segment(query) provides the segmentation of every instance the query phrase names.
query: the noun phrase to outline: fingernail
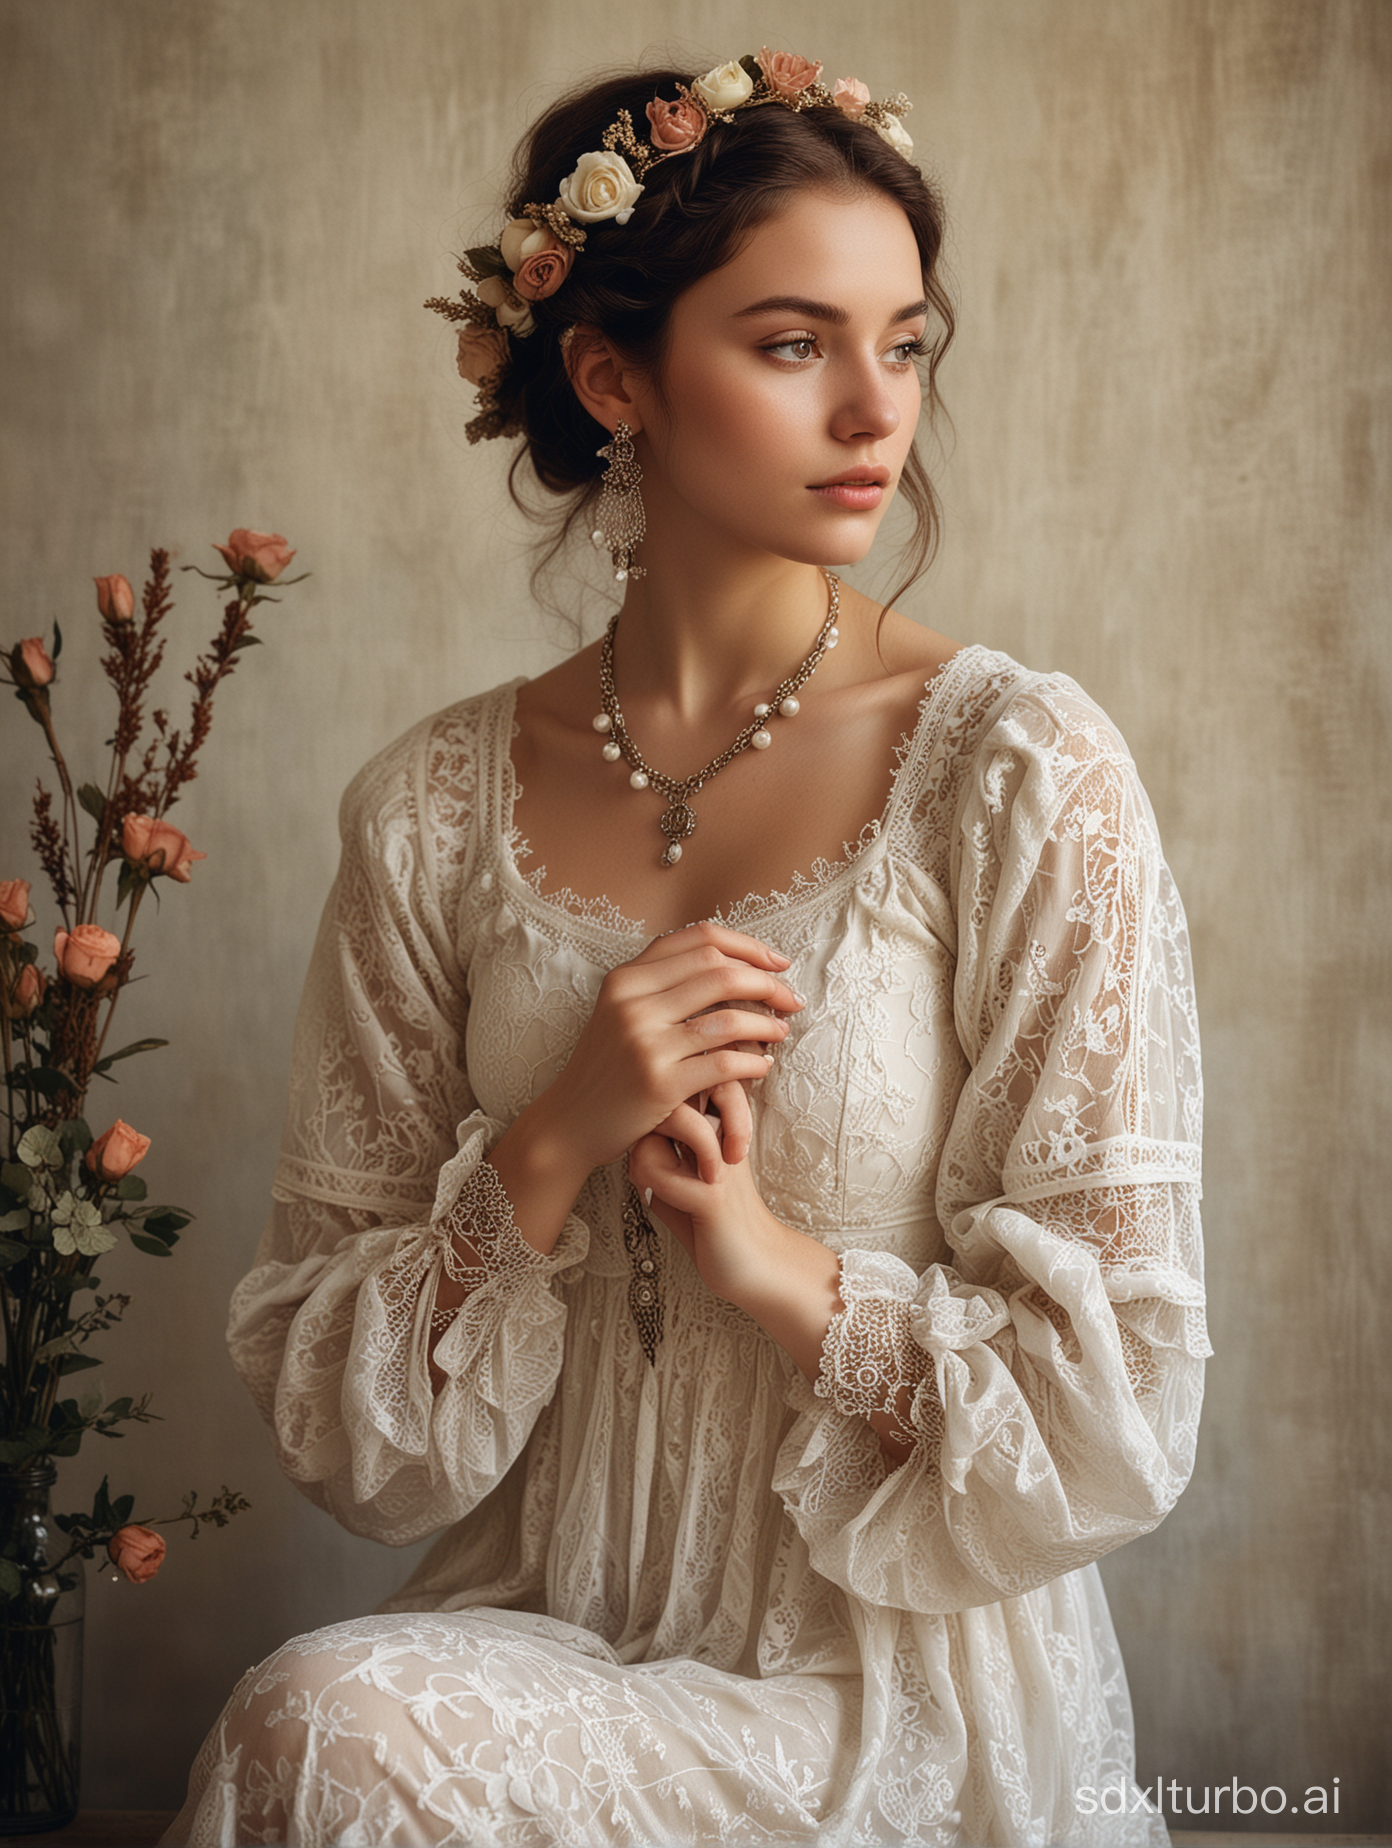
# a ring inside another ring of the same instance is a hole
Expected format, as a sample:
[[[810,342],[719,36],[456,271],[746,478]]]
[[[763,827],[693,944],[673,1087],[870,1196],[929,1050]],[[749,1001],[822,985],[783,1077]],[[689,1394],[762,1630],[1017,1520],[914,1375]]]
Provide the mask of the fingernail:
[[[785,968],[791,967],[792,959],[782,953],[775,950],[770,950],[770,954],[774,960],[780,967]]]
[[[643,1197],[645,1209],[650,1208],[653,1200],[653,1189],[650,1187],[645,1189]]]
[[[806,1006],[806,1001],[805,997],[789,984],[790,991],[800,1006]]]
[[[774,1061],[775,1056],[772,1048],[766,1047],[763,1055],[767,1064],[771,1065]]]

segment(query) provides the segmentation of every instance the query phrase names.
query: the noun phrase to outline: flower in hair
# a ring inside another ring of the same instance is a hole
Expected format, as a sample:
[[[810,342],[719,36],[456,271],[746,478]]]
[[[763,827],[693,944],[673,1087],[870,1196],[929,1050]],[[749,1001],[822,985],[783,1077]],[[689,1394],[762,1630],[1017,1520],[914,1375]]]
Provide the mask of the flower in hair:
[[[587,227],[608,222],[626,226],[640,200],[648,171],[659,162],[690,151],[702,142],[715,124],[725,124],[742,108],[778,104],[796,113],[811,108],[832,108],[872,129],[906,160],[914,147],[900,120],[911,106],[902,93],[878,103],[859,79],[838,78],[832,91],[821,82],[822,65],[798,54],[775,52],[765,45],[758,54],[723,63],[687,85],[679,83],[677,100],[655,98],[646,106],[649,140],[639,141],[630,112],[623,108],[601,137],[602,149],[583,152],[551,202],[526,204],[504,230],[497,245],[469,249],[458,266],[477,291],[461,290],[457,300],[433,298],[425,305],[460,326],[459,371],[478,390],[478,413],[465,428],[469,441],[517,433],[520,426],[503,413],[498,396],[510,357],[509,340],[528,337],[536,327],[531,305],[549,299],[564,285],[587,240]]]

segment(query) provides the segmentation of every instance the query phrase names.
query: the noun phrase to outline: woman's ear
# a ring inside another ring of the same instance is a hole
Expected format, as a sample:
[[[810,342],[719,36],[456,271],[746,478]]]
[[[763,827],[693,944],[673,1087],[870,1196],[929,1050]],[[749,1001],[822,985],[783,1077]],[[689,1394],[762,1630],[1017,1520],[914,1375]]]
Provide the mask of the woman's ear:
[[[577,398],[594,419],[612,433],[618,422],[623,421],[635,432],[642,428],[642,417],[628,388],[628,373],[620,355],[598,328],[584,323],[575,325],[564,348],[566,369]]]

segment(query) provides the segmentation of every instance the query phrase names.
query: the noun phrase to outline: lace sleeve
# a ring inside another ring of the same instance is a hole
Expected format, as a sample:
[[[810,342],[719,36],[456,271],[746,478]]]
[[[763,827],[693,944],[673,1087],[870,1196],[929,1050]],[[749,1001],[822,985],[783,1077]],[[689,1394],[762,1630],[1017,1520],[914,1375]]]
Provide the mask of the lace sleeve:
[[[296,1484],[352,1530],[401,1544],[459,1518],[495,1485],[520,1450],[558,1375],[565,1313],[551,1278],[584,1255],[586,1229],[573,1219],[547,1258],[517,1239],[493,1238],[483,1270],[435,1343],[434,1361],[446,1379],[435,1393],[429,1375],[431,1315],[451,1236],[487,1173],[482,1160],[506,1127],[479,1109],[464,1066],[469,875],[474,846],[472,735],[466,706],[419,727],[360,773],[343,800],[341,868],[320,929],[296,1031],[289,1108],[271,1215],[253,1269],[234,1295],[228,1338],[232,1357],[273,1431],[281,1465]]]
[[[918,1275],[892,1255],[850,1251],[842,1257],[843,1312],[829,1329],[815,1401],[809,1391],[785,1450],[779,1485],[820,1571],[867,1602],[935,1612],[1015,1595],[1084,1564],[1158,1523],[1183,1487],[1192,1465],[1205,1354],[1198,1206],[1200,1107],[1198,1044],[1183,914],[1160,852],[1153,818],[1125,748],[1103,716],[1070,682],[1054,681],[1010,701],[975,756],[960,805],[954,862],[959,950],[954,992],[957,1033],[971,1065],[939,1162],[937,1208],[957,1262]],[[909,1459],[889,1471],[864,1415],[896,1404]]]

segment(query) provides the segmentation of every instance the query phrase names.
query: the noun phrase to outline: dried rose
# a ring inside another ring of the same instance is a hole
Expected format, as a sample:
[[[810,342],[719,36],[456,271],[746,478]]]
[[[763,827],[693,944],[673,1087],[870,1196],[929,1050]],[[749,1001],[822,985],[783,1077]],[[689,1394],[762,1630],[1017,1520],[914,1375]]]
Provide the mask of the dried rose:
[[[731,61],[713,69],[702,77],[693,81],[692,88],[712,113],[731,111],[748,100],[754,88],[753,81],[737,61]]]
[[[797,54],[775,52],[764,46],[758,54],[758,63],[771,88],[781,96],[796,96],[818,81],[823,67],[819,61],[815,63]]]
[[[648,104],[646,112],[651,126],[651,139],[654,146],[665,152],[685,151],[698,145],[707,132],[708,118],[699,105],[687,94],[672,103],[656,98]]]
[[[118,1530],[108,1542],[108,1551],[113,1563],[128,1581],[137,1585],[146,1583],[157,1573],[165,1558],[167,1547],[164,1538],[146,1526],[128,1525]]]
[[[621,155],[607,151],[586,153],[580,156],[574,172],[561,183],[559,197],[561,208],[572,221],[587,223],[613,219],[620,224],[626,224],[643,189]]]
[[[21,687],[32,689],[44,688],[53,681],[56,670],[55,665],[43,645],[41,638],[25,639],[11,651],[9,662],[16,681]]]
[[[225,545],[215,544],[233,574],[262,583],[275,582],[296,554],[281,535],[263,533],[247,529],[234,529]]]
[[[21,929],[27,921],[31,886],[29,882],[21,879],[0,881],[0,923],[11,929]]]
[[[118,1181],[141,1161],[151,1146],[151,1140],[119,1119],[91,1144],[84,1157],[84,1163],[89,1171],[108,1182]]]
[[[167,822],[133,814],[125,818],[122,835],[122,850],[130,862],[153,876],[165,875],[181,883],[189,883],[192,862],[206,858],[206,854],[193,849],[187,837]]]
[[[12,1020],[23,1020],[29,1018],[42,1003],[47,984],[46,979],[36,965],[28,964],[20,971],[7,1000],[4,1011]]]
[[[566,279],[574,259],[574,251],[558,239],[548,230],[542,229],[524,243],[522,260],[513,277],[513,286],[517,294],[526,301],[540,301],[555,293]]]
[[[508,363],[507,337],[500,330],[469,325],[461,328],[458,338],[458,372],[466,382],[478,388]]]
[[[859,119],[870,100],[869,88],[859,79],[837,78],[832,95],[832,101],[835,107],[854,120]]]
[[[81,924],[70,933],[60,928],[55,934],[54,951],[60,973],[76,988],[95,988],[109,972],[120,954],[121,942],[115,935],[94,924]]]
[[[97,587],[97,598],[99,613],[106,619],[124,622],[132,619],[135,607],[134,595],[130,582],[120,573],[93,579]]]

